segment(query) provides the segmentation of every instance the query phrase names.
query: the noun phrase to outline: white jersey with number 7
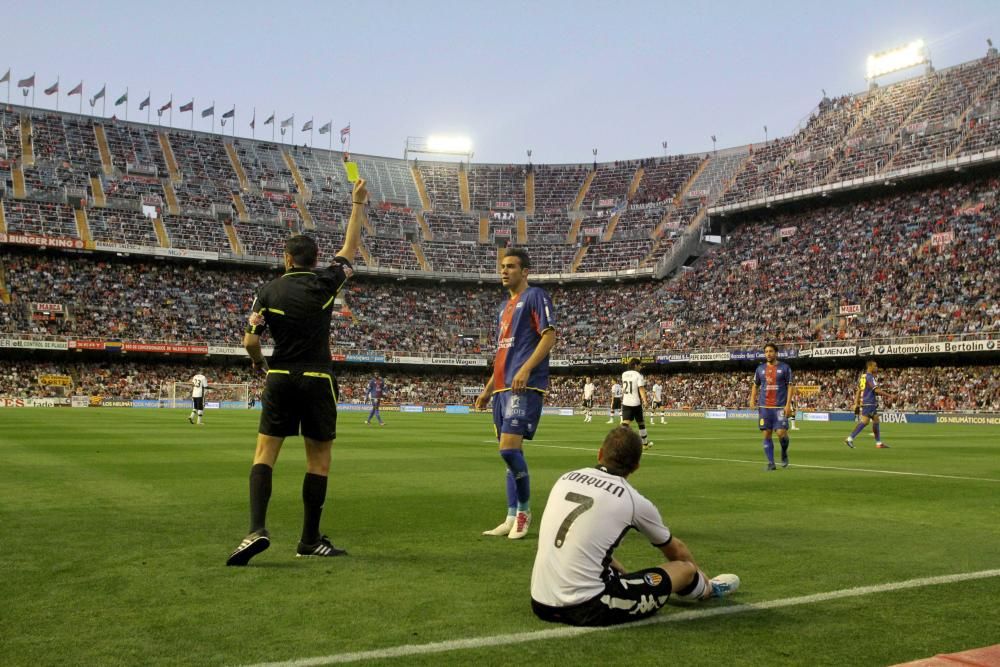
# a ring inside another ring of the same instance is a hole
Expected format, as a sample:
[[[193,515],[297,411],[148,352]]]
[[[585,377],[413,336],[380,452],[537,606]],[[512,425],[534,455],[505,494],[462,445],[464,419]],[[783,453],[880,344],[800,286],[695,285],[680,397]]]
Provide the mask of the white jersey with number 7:
[[[564,606],[583,603],[604,591],[602,575],[608,567],[614,550],[628,529],[635,528],[657,547],[667,544],[671,539],[671,532],[664,524],[657,508],[629,484],[627,479],[595,467],[576,470],[562,475],[552,488],[545,506],[538,538],[538,548],[531,577],[531,597],[538,602],[551,606]]]

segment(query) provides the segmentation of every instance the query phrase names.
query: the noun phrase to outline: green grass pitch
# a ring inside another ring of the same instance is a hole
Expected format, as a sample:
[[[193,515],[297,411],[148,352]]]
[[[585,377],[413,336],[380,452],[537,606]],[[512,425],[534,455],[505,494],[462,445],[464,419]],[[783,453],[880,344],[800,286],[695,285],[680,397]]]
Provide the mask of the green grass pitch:
[[[305,463],[300,439],[289,439],[276,469],[269,518],[273,546],[246,568],[226,568],[223,561],[247,530],[247,486],[258,413],[210,410],[204,427],[189,425],[184,410],[10,409],[0,413],[0,665],[244,665],[556,629],[535,619],[529,608],[529,580],[538,531],[519,542],[480,536],[504,515],[503,469],[487,415],[385,414],[387,427],[364,426],[362,413],[342,412],[323,526],[348,557],[325,560],[293,558],[301,524],[301,481]],[[984,426],[887,425],[882,431],[889,450],[877,450],[866,430],[852,452],[841,443],[852,425],[808,423],[792,435],[792,468],[765,473],[756,422],[678,419],[650,428],[656,446],[646,454],[632,484],[659,505],[668,526],[687,542],[706,571],[739,573],[744,586],[735,597],[695,608],[755,604],[859,587],[1000,568],[1000,428]],[[473,640],[466,648],[383,660],[385,664],[468,665],[724,665],[883,665],[1000,642],[1000,576],[689,620],[492,646]],[[592,464],[608,424],[546,415],[535,442],[527,444],[536,526],[552,481],[564,471]],[[626,566],[638,568],[658,563],[658,553],[632,532],[617,553]],[[685,613],[671,606],[660,617]]]

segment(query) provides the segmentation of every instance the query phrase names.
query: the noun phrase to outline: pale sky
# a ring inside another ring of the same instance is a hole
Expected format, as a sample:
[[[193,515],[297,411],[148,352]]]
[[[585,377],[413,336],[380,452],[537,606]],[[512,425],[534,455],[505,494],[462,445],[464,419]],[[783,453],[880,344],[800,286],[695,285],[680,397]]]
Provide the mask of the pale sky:
[[[789,135],[817,104],[824,88],[831,96],[863,90],[865,56],[923,37],[936,67],[942,68],[984,56],[988,37],[1000,38],[1000,3],[995,0],[788,2],[726,2],[456,1],[272,2],[75,2],[23,2],[5,12],[0,75],[10,66],[14,81],[37,73],[36,107],[54,108],[56,99],[41,92],[59,77],[62,109],[77,110],[78,98],[64,95],[82,79],[87,99],[107,82],[107,116],[116,111],[111,104],[129,86],[130,120],[146,119],[137,106],[150,90],[154,108],[174,97],[173,125],[188,128],[192,119],[177,108],[195,98],[195,129],[211,129],[199,112],[214,100],[217,114],[236,106],[237,135],[250,136],[249,120],[256,106],[258,139],[272,136],[262,121],[275,110],[279,120],[295,114],[297,144],[309,139],[300,127],[312,117],[316,128],[331,120],[335,131],[351,122],[353,151],[401,158],[406,137],[461,133],[473,139],[476,162],[525,162],[528,147],[535,163],[590,162],[595,147],[600,161],[662,155],[662,140],[671,154],[709,150],[715,133],[719,148],[763,140],[765,124],[770,137]],[[327,137],[315,134],[315,146],[327,147]],[[24,99],[12,84],[11,102]],[[0,100],[6,100],[6,87],[0,83]]]

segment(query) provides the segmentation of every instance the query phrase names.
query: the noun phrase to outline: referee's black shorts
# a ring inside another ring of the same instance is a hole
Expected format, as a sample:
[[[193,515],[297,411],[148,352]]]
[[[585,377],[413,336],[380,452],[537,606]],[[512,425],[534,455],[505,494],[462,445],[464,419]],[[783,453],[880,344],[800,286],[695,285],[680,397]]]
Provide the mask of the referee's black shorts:
[[[334,440],[336,436],[337,406],[337,384],[331,370],[290,370],[270,369],[268,373],[262,399],[262,412],[258,429],[261,434],[278,437],[294,436],[300,434],[313,440],[324,441]]]

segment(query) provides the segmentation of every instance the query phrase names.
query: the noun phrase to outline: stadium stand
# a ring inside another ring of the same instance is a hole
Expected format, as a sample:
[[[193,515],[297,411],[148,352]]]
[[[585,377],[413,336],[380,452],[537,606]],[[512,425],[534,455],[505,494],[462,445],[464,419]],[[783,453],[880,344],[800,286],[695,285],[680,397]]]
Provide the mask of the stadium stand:
[[[634,332],[658,329],[661,322],[671,323],[656,345],[663,349],[703,348],[708,340],[720,345],[752,345],[764,336],[788,342],[994,332],[1000,329],[1000,298],[996,259],[998,255],[997,178],[982,178],[794,212],[769,215],[729,230],[726,242],[671,281],[601,284],[602,299],[591,298],[596,284],[549,285],[560,312],[561,349],[567,354],[611,353],[644,344]],[[218,339],[176,329],[171,313],[189,300],[232,304],[236,313],[245,311],[254,286],[266,280],[267,271],[207,265],[196,270],[197,283],[172,282],[174,276],[190,274],[171,264],[99,256],[73,260],[58,254],[17,251],[8,246],[2,253],[14,306],[25,301],[73,302],[75,290],[89,296],[89,286],[117,280],[117,308],[161,302],[160,288],[177,291],[170,310],[146,315],[129,333],[146,340],[230,340],[243,324],[226,312],[192,311],[181,318],[202,332],[220,332]],[[421,326],[431,330],[450,318],[451,302],[469,298],[462,289],[427,281],[366,283],[354,317],[361,321],[379,316],[366,310],[369,292],[392,313],[409,312],[412,294],[437,305]],[[495,246],[435,241],[422,244],[429,266],[475,273],[496,273]],[[648,250],[650,239],[592,243],[581,264],[586,271],[633,267]],[[177,247],[220,247],[226,242],[220,222],[169,216],[164,220]],[[16,201],[7,212],[8,228],[25,231],[39,229],[26,224],[37,217],[51,227],[58,217],[64,234],[73,234],[69,207]],[[289,229],[267,224],[237,222],[235,226],[248,255],[277,258]],[[367,238],[381,266],[414,269],[421,265],[409,241],[380,236]],[[477,289],[492,296],[457,318],[473,330],[488,331],[496,285]],[[540,261],[565,264],[575,248],[565,243],[533,246]],[[315,230],[323,252],[330,256],[338,248],[343,233],[334,227]],[[636,304],[626,321],[609,316],[608,303]],[[861,312],[848,319],[837,315],[840,305],[860,306]],[[366,349],[377,349],[377,341],[360,337],[351,341]],[[103,235],[108,224],[103,215],[97,215],[93,228]],[[63,276],[75,288],[67,291],[50,276]],[[454,341],[440,351],[457,353],[462,348]],[[88,323],[105,315],[89,314],[76,321]],[[149,231],[120,231],[126,239]],[[97,302],[84,298],[82,315]],[[156,333],[173,330],[179,338]]]

